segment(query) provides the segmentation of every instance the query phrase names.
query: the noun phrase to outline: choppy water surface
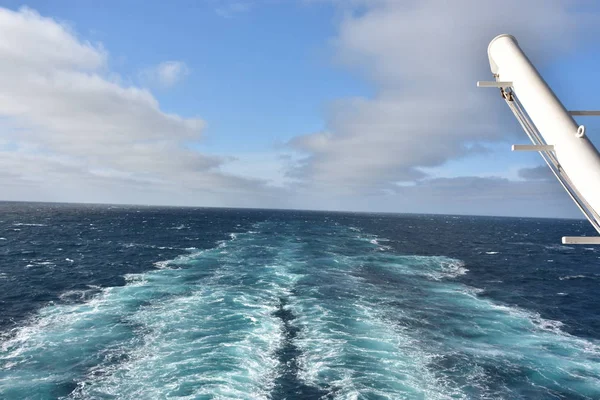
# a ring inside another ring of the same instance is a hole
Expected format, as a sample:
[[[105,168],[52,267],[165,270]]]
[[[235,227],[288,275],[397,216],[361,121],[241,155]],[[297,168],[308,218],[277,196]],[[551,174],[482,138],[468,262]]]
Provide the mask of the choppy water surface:
[[[595,248],[560,246],[560,235],[591,234],[584,221],[441,216],[389,215],[278,211],[150,208],[0,203],[0,398],[64,399],[161,398],[215,399],[339,399],[600,398],[600,311],[597,306],[600,252]]]

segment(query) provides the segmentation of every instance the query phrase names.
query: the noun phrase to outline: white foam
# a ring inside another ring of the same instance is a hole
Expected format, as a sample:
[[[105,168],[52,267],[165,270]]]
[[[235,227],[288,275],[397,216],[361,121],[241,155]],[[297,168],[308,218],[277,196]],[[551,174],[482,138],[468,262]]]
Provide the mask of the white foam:
[[[43,227],[48,225],[36,223],[14,223],[13,226],[21,226],[38,227]]]
[[[242,244],[231,249],[232,254],[221,260],[224,264],[210,277],[202,281],[202,285],[190,284],[193,292],[153,303],[138,310],[129,319],[144,337],[135,348],[118,350],[127,352],[127,360],[116,366],[111,364],[101,365],[79,385],[77,397],[85,398],[113,394],[126,397],[147,396],[155,398],[178,394],[192,398],[209,394],[218,398],[251,399],[267,399],[273,387],[279,362],[275,352],[281,345],[283,338],[282,321],[273,315],[280,297],[288,294],[290,285],[298,279],[298,275],[286,272],[286,265],[281,263],[264,266],[257,265],[253,268],[263,268],[264,273],[254,277],[251,267],[245,272],[237,266],[248,248]],[[245,276],[245,285],[231,285],[232,281]],[[213,251],[208,251],[205,256],[213,257]],[[181,394],[176,388],[187,387]],[[129,280],[141,279],[134,274]],[[253,285],[247,279],[258,279]],[[228,259],[236,261],[228,266]],[[151,274],[144,274],[147,280]],[[252,261],[245,257],[247,263]]]
[[[24,267],[27,268],[38,267],[40,266],[45,267],[51,269],[53,269],[56,265],[54,262],[50,261],[39,261],[39,259],[33,259],[35,260],[30,260],[30,262]]]
[[[168,260],[164,261],[160,261],[156,262],[153,264],[156,268],[160,269],[164,269],[169,268],[171,261],[172,260]]]
[[[300,276],[285,270],[287,264],[280,262],[264,267],[262,258],[251,259],[247,254],[249,247],[243,244],[231,248],[230,253],[214,263],[218,248],[179,257],[170,263],[188,263],[193,260],[198,262],[198,267],[175,270],[168,268],[145,273],[124,275],[126,286],[105,288],[84,303],[50,305],[41,309],[27,324],[14,331],[10,339],[2,342],[1,365],[12,367],[9,372],[11,385],[31,385],[42,392],[64,378],[79,380],[73,398],[86,398],[113,395],[124,398],[196,397],[210,394],[218,398],[245,399],[267,399],[273,387],[279,362],[276,353],[283,340],[282,321],[274,315],[280,298],[289,295],[291,286]],[[61,294],[64,302],[84,300],[89,291],[72,290]],[[73,374],[72,365],[90,366],[89,373],[83,380]],[[204,268],[208,268],[206,276],[199,281],[189,278]],[[246,264],[254,262],[252,269],[240,270],[239,264],[242,259]],[[256,275],[253,268],[263,268],[262,274]],[[244,285],[231,284],[244,278]],[[274,246],[273,255],[278,253]]]
[[[465,267],[465,263],[463,261],[439,256],[423,257],[419,256],[406,256],[396,258],[402,267],[400,270],[408,274],[414,274],[424,276],[431,280],[438,281],[453,279],[466,274],[469,270]]]
[[[86,290],[69,290],[59,295],[60,299],[65,302],[78,302],[86,300],[93,294],[99,291],[95,288],[91,288]]]
[[[595,343],[564,334],[561,323],[517,308],[496,304],[479,296],[480,290],[444,280],[467,273],[463,262],[444,257],[412,257],[369,251],[369,263],[390,274],[400,274],[409,279],[422,280],[419,308],[445,319],[443,323],[476,332],[475,339],[466,339],[450,330],[444,340],[431,344],[420,328],[408,328],[397,321],[413,318],[408,308],[385,306],[406,299],[407,294],[371,283],[359,274],[366,258],[344,254],[334,247],[325,249],[331,258],[314,267],[293,234],[273,237],[239,234],[225,255],[220,247],[185,255],[164,263],[164,268],[145,273],[125,275],[127,286],[106,288],[82,304],[62,304],[45,307],[29,323],[13,332],[13,336],[2,343],[0,360],[11,383],[41,387],[66,378],[78,381],[75,398],[119,397],[124,398],[189,398],[268,399],[281,365],[276,353],[284,341],[283,322],[274,315],[281,297],[288,300],[287,308],[298,318],[290,322],[301,329],[294,343],[301,352],[299,378],[339,399],[364,398],[469,398],[451,378],[458,372],[471,389],[489,379],[478,360],[539,366],[542,377],[548,367],[549,375],[571,374],[586,385],[600,372],[594,358],[600,355]],[[432,371],[438,358],[457,353],[476,360],[463,371]],[[89,369],[84,379],[73,375],[72,365]],[[303,285],[304,279],[316,279],[324,285]],[[79,296],[78,291],[64,294],[66,300]],[[170,266],[187,264],[182,270],[174,270]],[[579,377],[576,371],[585,371],[589,376]],[[192,279],[199,272],[204,274],[201,280]],[[433,323],[425,319],[417,320],[421,324]]]
[[[494,338],[501,341],[502,345],[514,348],[516,352],[526,352],[525,348],[530,350],[534,342],[541,344],[560,344],[568,347],[574,352],[587,352],[592,351],[600,357],[600,344],[573,336],[563,331],[564,324],[560,321],[544,318],[538,313],[514,306],[508,306],[495,303],[490,300],[479,298],[476,305],[481,309],[489,308],[488,317],[497,322],[493,330],[501,335]],[[564,364],[565,369],[577,361],[577,357],[566,356],[559,352],[555,353],[539,353],[539,355],[553,360],[557,365]],[[600,374],[600,364],[594,366]],[[566,293],[558,293],[563,296]]]
[[[569,250],[573,250],[574,248],[575,247],[561,245],[555,244],[551,244],[553,245],[545,245],[544,247],[549,250],[556,250],[560,251]]]
[[[566,280],[581,279],[590,278],[589,276],[583,275],[570,275],[568,276],[563,276],[559,277],[559,280]]]
[[[442,278],[455,278],[459,276],[464,275],[469,271],[465,266],[465,262],[458,260],[454,260],[450,261],[442,261],[441,264]]]
[[[123,247],[128,248],[138,247],[147,248],[158,249],[163,250],[167,249],[172,250],[178,250],[179,248],[168,246],[159,246],[151,244],[134,243],[132,242],[133,243],[128,243],[122,244]]]
[[[426,353],[416,340],[407,335],[404,329],[380,314],[377,305],[369,302],[366,298],[359,298],[350,303],[342,301],[329,301],[325,304],[310,295],[293,298],[289,306],[299,318],[295,321],[302,329],[298,337],[297,346],[303,351],[299,361],[301,369],[299,376],[306,384],[318,387],[324,390],[328,388],[336,395],[332,398],[340,399],[367,398],[373,397],[394,399],[404,398],[411,392],[417,397],[434,398],[451,398],[445,393],[460,393],[444,384],[427,367],[434,355]],[[364,287],[359,287],[356,292],[368,292]]]

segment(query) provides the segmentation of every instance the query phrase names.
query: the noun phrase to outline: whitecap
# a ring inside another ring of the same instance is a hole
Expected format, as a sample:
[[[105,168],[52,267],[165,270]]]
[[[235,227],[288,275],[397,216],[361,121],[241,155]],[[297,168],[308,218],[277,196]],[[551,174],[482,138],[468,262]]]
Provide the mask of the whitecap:
[[[167,260],[165,261],[158,261],[153,264],[156,268],[160,269],[164,269],[168,268],[171,262],[171,260]]]
[[[570,280],[577,279],[594,278],[586,275],[569,275],[567,276],[563,276],[559,277],[559,280]]]
[[[360,398],[405,398],[408,392],[420,397],[430,398],[435,393],[458,393],[437,376],[428,367],[435,355],[424,350],[417,339],[410,337],[405,330],[381,314],[382,308],[368,300],[369,290],[362,285],[354,285],[347,281],[343,286],[357,288],[351,292],[356,298],[350,303],[343,300],[324,299],[316,298],[311,292],[303,293],[296,292],[290,300],[289,308],[298,316],[295,322],[301,329],[296,342],[302,353],[299,360],[300,369],[299,378],[308,385],[323,389],[334,388],[335,398],[351,399]],[[373,382],[386,382],[383,386],[376,387]],[[346,276],[345,279],[355,280],[355,277]]]
[[[451,260],[449,261],[445,260],[440,262],[441,271],[437,274],[433,274],[439,279],[444,278],[455,278],[459,276],[464,275],[469,271],[465,266],[464,262],[460,260]]]
[[[544,245],[545,248],[549,250],[573,250],[574,248],[575,247],[561,245],[555,244],[551,244],[553,245]]]
[[[98,292],[98,289],[94,288],[92,288],[85,290],[69,290],[60,294],[59,297],[63,302],[78,302],[86,300],[90,298],[94,294]]]
[[[48,225],[36,223],[14,223],[13,226],[21,226],[38,227],[43,227]]]

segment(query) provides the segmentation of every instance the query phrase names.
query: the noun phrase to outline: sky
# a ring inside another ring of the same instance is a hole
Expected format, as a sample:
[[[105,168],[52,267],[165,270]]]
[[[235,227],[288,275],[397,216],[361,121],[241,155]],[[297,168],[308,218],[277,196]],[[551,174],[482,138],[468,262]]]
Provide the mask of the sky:
[[[488,1],[470,0],[288,0],[72,1],[8,1],[0,9],[0,200],[223,207],[287,208],[350,211],[501,215],[547,217],[580,217],[579,211],[542,164],[539,154],[510,152],[510,145],[528,141],[495,89],[476,89],[475,81],[491,79],[486,50],[491,39],[501,33],[511,33],[569,109],[600,109],[599,83],[593,79],[600,63],[598,18],[600,6],[591,1],[521,0]],[[589,139],[600,145],[600,121],[583,117]]]

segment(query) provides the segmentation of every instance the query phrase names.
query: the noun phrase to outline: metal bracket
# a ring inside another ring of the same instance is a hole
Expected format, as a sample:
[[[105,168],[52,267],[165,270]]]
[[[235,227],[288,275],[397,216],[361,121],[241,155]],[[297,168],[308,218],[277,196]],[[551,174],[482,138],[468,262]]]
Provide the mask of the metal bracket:
[[[477,87],[482,87],[487,88],[491,87],[492,88],[500,88],[509,87],[513,86],[513,82],[501,81],[477,81]]]
[[[587,237],[574,237],[564,236],[566,237],[562,237],[562,244],[574,244],[595,245],[600,245],[600,237],[593,237],[595,236]]]
[[[554,145],[512,145],[511,151],[515,151],[554,151]]]

